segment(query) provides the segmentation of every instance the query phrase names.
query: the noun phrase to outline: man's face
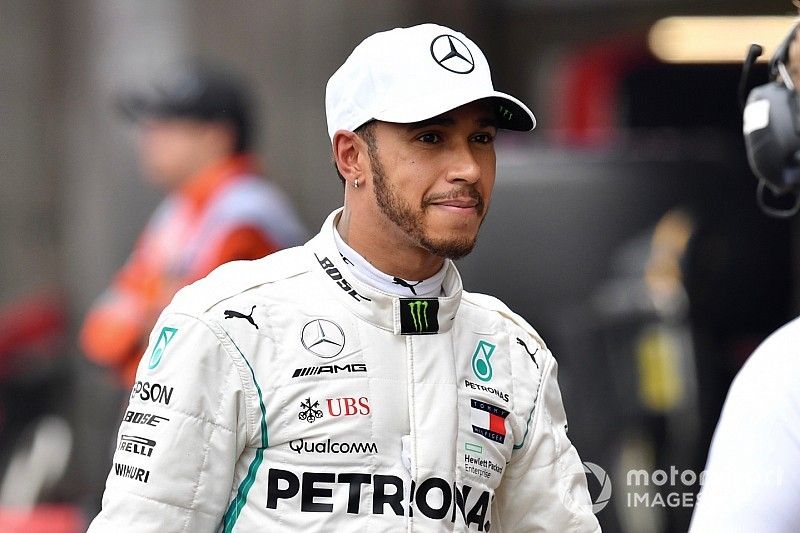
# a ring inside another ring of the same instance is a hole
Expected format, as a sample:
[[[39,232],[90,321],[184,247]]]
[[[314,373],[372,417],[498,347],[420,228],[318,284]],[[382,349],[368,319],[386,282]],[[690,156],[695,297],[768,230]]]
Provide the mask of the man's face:
[[[208,150],[212,128],[217,125],[190,119],[174,118],[153,118],[142,121],[140,128],[140,162],[143,172],[149,181],[159,187],[170,190],[180,186],[205,163],[204,157]]]
[[[373,176],[374,192],[379,215],[398,236],[435,255],[455,259],[465,256],[474,248],[479,228],[487,211],[495,179],[496,161],[494,142],[497,132],[494,117],[487,103],[476,101],[420,123],[402,124],[378,122],[373,126],[373,137],[369,152]]]

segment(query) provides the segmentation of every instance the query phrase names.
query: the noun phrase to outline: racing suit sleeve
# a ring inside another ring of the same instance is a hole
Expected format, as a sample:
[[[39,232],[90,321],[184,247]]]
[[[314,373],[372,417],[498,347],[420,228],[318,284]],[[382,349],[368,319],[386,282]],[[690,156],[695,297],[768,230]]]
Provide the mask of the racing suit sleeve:
[[[496,492],[498,516],[494,520],[500,524],[498,530],[504,532],[532,532],[536,531],[587,532],[601,531],[598,522],[593,513],[582,462],[567,435],[567,421],[557,380],[557,363],[549,352],[545,352],[541,358],[542,371],[540,384],[530,416],[525,418],[530,419],[523,442],[516,445],[500,486]]]
[[[119,430],[111,471],[108,477],[101,511],[89,527],[89,533],[160,532],[193,532],[214,531],[219,527],[231,495],[235,465],[254,427],[247,423],[249,411],[243,381],[246,377],[246,367],[229,353],[218,326],[184,314],[168,312],[159,319],[150,337],[149,345],[140,362],[128,406]]]

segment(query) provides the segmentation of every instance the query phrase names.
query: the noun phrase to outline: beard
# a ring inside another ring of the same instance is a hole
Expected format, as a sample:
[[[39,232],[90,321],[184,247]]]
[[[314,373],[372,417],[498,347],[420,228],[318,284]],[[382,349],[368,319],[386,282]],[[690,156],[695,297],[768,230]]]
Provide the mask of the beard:
[[[469,196],[477,201],[476,209],[479,217],[483,215],[485,207],[482,197],[474,187],[464,187],[443,195],[437,195],[423,198],[420,208],[415,209],[402,198],[388,180],[375,150],[370,147],[369,154],[373,177],[373,184],[375,192],[377,205],[384,216],[406,233],[416,244],[433,255],[454,260],[459,259],[469,254],[476,244],[477,234],[470,236],[456,236],[449,238],[435,239],[426,234],[424,220],[425,209],[434,202],[457,197]]]

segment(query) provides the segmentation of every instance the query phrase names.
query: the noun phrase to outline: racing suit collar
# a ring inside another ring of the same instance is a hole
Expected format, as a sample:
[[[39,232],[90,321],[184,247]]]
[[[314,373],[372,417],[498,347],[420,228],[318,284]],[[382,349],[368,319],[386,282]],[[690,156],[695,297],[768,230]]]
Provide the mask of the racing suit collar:
[[[389,294],[361,282],[354,277],[338,250],[334,236],[335,226],[343,208],[339,208],[330,214],[324,223],[319,234],[310,240],[305,246],[311,251],[315,265],[314,269],[326,280],[325,286],[329,287],[329,293],[349,310],[370,324],[398,335],[403,334],[428,334],[441,333],[449,331],[461,300],[462,284],[460,276],[453,262],[446,259],[446,274],[442,285],[445,296],[434,298],[405,298]]]

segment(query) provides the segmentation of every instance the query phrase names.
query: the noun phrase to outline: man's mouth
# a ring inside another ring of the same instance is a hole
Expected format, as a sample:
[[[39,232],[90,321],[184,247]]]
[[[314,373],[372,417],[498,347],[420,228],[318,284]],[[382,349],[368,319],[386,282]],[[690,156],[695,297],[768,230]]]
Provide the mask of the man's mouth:
[[[455,198],[453,199],[443,200],[435,202],[432,204],[442,207],[450,208],[455,209],[472,209],[476,208],[479,202],[472,198]]]
[[[481,196],[476,192],[466,192],[462,190],[429,199],[425,204],[431,205],[445,209],[449,211],[463,213],[473,211],[481,215],[483,209],[483,202]]]

